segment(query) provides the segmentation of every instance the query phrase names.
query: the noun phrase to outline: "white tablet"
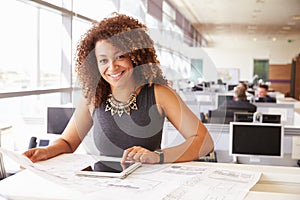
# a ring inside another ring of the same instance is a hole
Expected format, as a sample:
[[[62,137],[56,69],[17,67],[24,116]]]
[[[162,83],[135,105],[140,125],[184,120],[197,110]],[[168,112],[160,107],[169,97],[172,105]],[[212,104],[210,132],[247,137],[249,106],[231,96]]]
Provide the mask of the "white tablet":
[[[139,167],[140,167],[142,163],[138,162],[133,162],[135,163],[130,162],[122,163],[118,161],[99,161],[81,170],[75,172],[77,176],[78,175],[88,176],[103,177],[107,177],[124,178],[126,177],[134,171]]]

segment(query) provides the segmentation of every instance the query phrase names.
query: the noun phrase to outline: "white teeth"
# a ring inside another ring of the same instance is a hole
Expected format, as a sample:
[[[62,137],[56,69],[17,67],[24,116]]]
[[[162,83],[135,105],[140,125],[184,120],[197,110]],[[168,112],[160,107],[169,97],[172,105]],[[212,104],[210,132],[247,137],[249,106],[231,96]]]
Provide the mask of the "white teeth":
[[[117,74],[110,74],[111,77],[115,78],[121,75],[122,72],[121,72]]]

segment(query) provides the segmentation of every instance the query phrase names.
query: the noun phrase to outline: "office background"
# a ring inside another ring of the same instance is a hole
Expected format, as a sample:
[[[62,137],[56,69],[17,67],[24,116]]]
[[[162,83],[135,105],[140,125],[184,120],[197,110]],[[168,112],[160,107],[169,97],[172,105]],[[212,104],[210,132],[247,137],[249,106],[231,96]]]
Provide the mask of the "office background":
[[[243,169],[262,173],[261,178],[247,194],[246,199],[299,199],[299,167],[295,167],[298,158],[291,159],[291,150],[293,143],[292,139],[297,137],[300,142],[300,102],[297,95],[290,99],[293,84],[300,85],[293,67],[292,59],[300,63],[299,55],[300,40],[299,36],[300,0],[120,0],[2,0],[0,8],[1,25],[0,38],[0,138],[0,145],[11,150],[22,151],[28,148],[29,139],[33,136],[50,139],[53,135],[45,133],[57,131],[46,127],[53,118],[61,114],[47,115],[47,108],[56,113],[66,109],[72,112],[80,93],[74,71],[74,59],[76,44],[83,33],[90,27],[94,20],[100,20],[113,11],[120,11],[137,17],[148,25],[150,34],[155,40],[158,55],[167,78],[173,82],[173,86],[196,115],[217,107],[221,96],[232,95],[223,84],[211,84],[219,79],[234,86],[240,80],[250,81],[258,77],[271,82],[272,89],[276,88],[277,103],[272,105],[259,105],[258,110],[264,113],[271,111],[280,111],[284,130],[284,158],[262,158],[261,164],[271,166],[240,165],[230,164],[221,162],[233,162],[228,154],[230,128],[228,124],[205,124],[214,138],[218,163],[191,162],[192,165],[212,169],[216,166],[218,173],[223,167],[225,177]],[[28,169],[0,181],[1,194],[13,199],[33,199],[50,198],[67,199],[82,198],[77,193],[34,174]],[[70,161],[64,157],[57,157],[44,163],[45,169],[51,169],[71,172],[80,165],[84,166],[86,161],[90,163],[87,155],[70,154]],[[157,176],[152,172],[146,181],[155,180],[155,189],[165,193],[167,188],[174,183],[183,183],[172,174],[172,178],[166,174]],[[164,128],[163,145],[168,146],[178,144],[184,139],[168,121]],[[111,195],[122,190],[132,199],[142,196],[155,196],[155,191],[147,189],[148,193],[136,192],[132,196],[125,187],[115,187],[115,180]],[[199,190],[194,188],[192,193],[185,187],[192,184],[184,184],[184,194],[200,199]],[[6,168],[14,173],[19,170],[19,163],[4,162]],[[138,186],[145,185],[137,175],[137,180],[130,179],[126,187],[132,183]],[[203,82],[201,91],[191,91],[192,85]],[[216,189],[222,193],[224,182],[217,187],[213,187],[214,198]],[[248,157],[240,157],[238,161],[245,164],[249,163]],[[3,163],[0,155],[0,180],[4,170]],[[250,21],[239,25],[246,15]],[[100,194],[97,198],[103,198],[103,192],[97,188]],[[35,188],[40,192],[33,192],[27,188]],[[204,161],[212,161],[210,157],[204,157]],[[183,194],[180,188],[174,192]],[[155,173],[160,171],[154,165]],[[177,177],[182,177],[182,173],[177,173]],[[192,178],[193,186],[197,179]],[[267,23],[275,20],[277,24]],[[274,13],[270,16],[266,13]]]
[[[172,80],[174,89],[181,91],[191,87],[191,80],[195,83],[202,80],[217,82],[221,70],[226,69],[237,76],[232,83],[233,84],[240,80],[251,80],[254,75],[254,61],[263,61],[270,65],[289,65],[294,57],[299,54],[300,38],[292,38],[289,43],[287,39],[274,41],[271,34],[269,40],[260,41],[258,37],[255,41],[250,33],[249,41],[236,42],[242,38],[233,35],[231,40],[216,44],[211,42],[199,28],[193,26],[193,22],[178,6],[178,1],[156,0],[60,0],[39,1],[35,0],[2,0],[0,10],[1,24],[3,28],[0,34],[1,52],[0,83],[0,122],[11,124],[14,130],[14,149],[19,150],[27,147],[28,138],[35,134],[40,134],[41,130],[45,130],[46,110],[47,106],[63,105],[68,104],[76,107],[76,99],[80,92],[76,83],[76,74],[74,70],[74,57],[76,50],[76,45],[81,36],[91,25],[95,20],[99,20],[109,15],[113,10],[135,16],[148,25],[150,34],[156,42],[157,52],[163,69],[168,79]],[[205,10],[206,15],[214,15],[209,10]],[[288,4],[284,1],[282,5],[282,10]],[[298,25],[299,21],[292,21]],[[200,5],[208,2],[199,2]],[[263,7],[259,2],[258,6]]]

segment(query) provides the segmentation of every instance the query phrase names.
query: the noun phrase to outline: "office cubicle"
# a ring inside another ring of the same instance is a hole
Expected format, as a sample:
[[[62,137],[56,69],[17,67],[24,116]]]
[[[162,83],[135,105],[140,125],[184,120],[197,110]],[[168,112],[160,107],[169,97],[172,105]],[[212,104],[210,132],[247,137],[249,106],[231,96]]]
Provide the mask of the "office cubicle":
[[[261,160],[261,164],[274,165],[289,166],[293,166],[297,165],[297,160],[291,159],[292,137],[296,135],[300,135],[299,127],[295,122],[297,118],[294,107],[297,107],[295,102],[283,103],[281,99],[276,103],[260,103],[258,102],[254,103],[257,107],[257,111],[262,113],[264,117],[270,117],[278,123],[277,120],[279,119],[278,115],[280,115],[280,123],[284,125],[284,157],[281,159],[268,158],[264,158]],[[228,153],[229,131],[229,122],[226,118],[226,114],[224,113],[220,115],[224,116],[223,117],[221,123],[205,123],[205,125],[211,134],[215,143],[215,149],[218,155],[218,161],[223,162],[232,162],[232,157]],[[211,110],[217,109],[218,102],[217,97],[228,93],[213,93],[200,91],[192,92],[191,96],[193,101],[187,101],[191,106],[196,113],[202,112],[207,113]],[[183,141],[183,139],[179,137],[175,131],[169,131],[165,136],[167,137],[165,141],[167,143],[171,142],[177,144]],[[252,163],[246,158],[242,158],[240,162],[248,163]],[[270,118],[264,120],[270,122]],[[230,119],[233,121],[235,119]]]
[[[294,123],[294,104],[290,104],[272,103],[264,103],[254,102],[256,103],[252,103],[257,106],[257,112],[259,112],[263,114],[277,114],[281,115],[281,123],[284,125],[293,125]]]

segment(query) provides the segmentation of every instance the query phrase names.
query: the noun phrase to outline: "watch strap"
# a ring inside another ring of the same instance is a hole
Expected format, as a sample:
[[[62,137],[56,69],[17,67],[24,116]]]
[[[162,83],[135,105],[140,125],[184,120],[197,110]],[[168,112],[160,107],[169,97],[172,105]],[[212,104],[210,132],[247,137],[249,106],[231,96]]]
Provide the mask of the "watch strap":
[[[155,150],[154,152],[158,154],[160,158],[159,164],[163,164],[164,162],[164,154],[163,150],[159,149]]]

